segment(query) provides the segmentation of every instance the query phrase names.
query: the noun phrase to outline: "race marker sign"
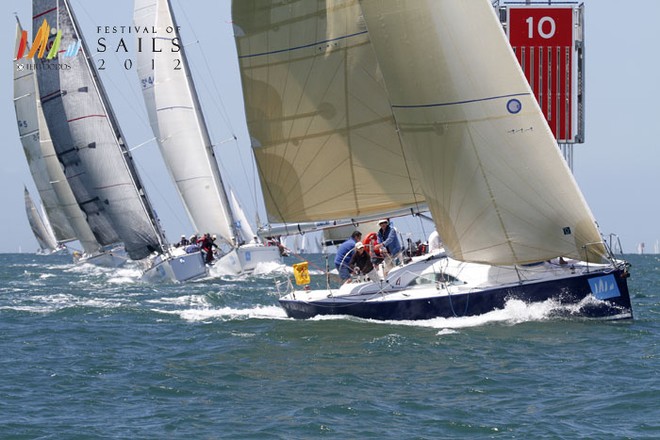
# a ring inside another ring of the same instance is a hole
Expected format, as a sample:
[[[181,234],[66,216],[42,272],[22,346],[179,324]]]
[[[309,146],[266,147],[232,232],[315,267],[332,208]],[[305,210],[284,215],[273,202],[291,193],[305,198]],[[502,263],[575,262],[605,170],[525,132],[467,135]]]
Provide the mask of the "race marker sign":
[[[577,123],[575,122],[576,104],[577,73],[575,57],[575,9],[571,6],[524,6],[508,6],[507,28],[510,43],[525,74],[554,135],[560,143],[571,143],[576,142]]]

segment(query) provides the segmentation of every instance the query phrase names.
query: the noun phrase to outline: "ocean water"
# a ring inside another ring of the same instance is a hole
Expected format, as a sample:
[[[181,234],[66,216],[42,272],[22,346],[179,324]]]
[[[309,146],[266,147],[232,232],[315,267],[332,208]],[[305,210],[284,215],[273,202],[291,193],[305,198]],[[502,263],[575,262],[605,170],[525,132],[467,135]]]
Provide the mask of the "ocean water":
[[[633,321],[607,322],[552,317],[551,305],[511,303],[504,310],[477,317],[411,322],[377,322],[341,317],[297,321],[288,319],[278,305],[275,281],[287,279],[288,271],[280,266],[264,267],[260,274],[247,277],[220,276],[195,283],[176,285],[150,285],[139,283],[135,269],[110,270],[70,264],[68,257],[48,257],[26,254],[0,254],[0,439],[304,439],[321,438],[344,439],[541,439],[660,439],[660,256],[628,255],[632,268],[630,286],[635,316]],[[314,268],[324,264],[321,256],[313,256]]]

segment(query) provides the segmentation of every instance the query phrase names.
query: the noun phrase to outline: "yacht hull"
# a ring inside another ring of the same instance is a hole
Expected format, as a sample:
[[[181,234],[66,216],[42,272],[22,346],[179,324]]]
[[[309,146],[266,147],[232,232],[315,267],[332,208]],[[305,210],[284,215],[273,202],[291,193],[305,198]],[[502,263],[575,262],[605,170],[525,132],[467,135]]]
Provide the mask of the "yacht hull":
[[[147,282],[183,282],[190,281],[208,276],[208,269],[204,262],[201,252],[195,252],[195,253],[170,256],[158,255],[152,262],[151,266],[143,272],[141,280]]]
[[[253,245],[244,245],[232,250],[218,259],[215,265],[220,266],[227,271],[235,274],[250,273],[254,271],[259,264],[272,263],[281,263],[281,258],[279,248],[275,246]]]
[[[610,269],[575,275],[569,272],[563,277],[479,289],[475,288],[453,293],[449,290],[431,286],[420,289],[390,289],[375,291],[360,287],[361,283],[351,288],[350,294],[340,294],[346,287],[328,293],[324,298],[315,291],[298,291],[280,298],[280,304],[290,318],[305,319],[320,315],[347,315],[376,320],[420,320],[480,315],[503,308],[509,300],[517,299],[529,303],[539,303],[554,299],[558,305],[576,307],[557,307],[558,314],[589,318],[618,319],[631,319],[633,315],[627,283],[628,273],[624,268]]]

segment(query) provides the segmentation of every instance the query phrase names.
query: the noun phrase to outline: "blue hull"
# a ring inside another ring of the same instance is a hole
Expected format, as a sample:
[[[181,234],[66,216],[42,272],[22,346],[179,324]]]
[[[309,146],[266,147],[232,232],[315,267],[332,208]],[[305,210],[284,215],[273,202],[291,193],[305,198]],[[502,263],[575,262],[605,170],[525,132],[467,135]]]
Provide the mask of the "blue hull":
[[[305,319],[320,315],[349,315],[367,319],[384,320],[419,320],[479,315],[503,308],[509,299],[518,299],[528,303],[544,302],[549,299],[554,299],[564,305],[576,305],[591,295],[600,301],[586,301],[584,305],[570,316],[613,319],[632,319],[632,308],[627,284],[628,272],[618,269],[608,273],[596,272],[574,277],[485,290],[463,294],[446,295],[420,299],[408,299],[388,301],[349,301],[345,298],[328,298],[321,301],[309,301],[280,299],[280,304],[290,318]]]

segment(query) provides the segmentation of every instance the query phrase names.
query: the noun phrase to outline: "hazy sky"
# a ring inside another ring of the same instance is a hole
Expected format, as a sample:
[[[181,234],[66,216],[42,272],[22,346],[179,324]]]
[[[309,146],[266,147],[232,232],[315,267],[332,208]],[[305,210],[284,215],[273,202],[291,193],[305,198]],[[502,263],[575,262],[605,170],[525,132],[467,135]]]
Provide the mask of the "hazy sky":
[[[625,2],[610,0],[586,0],[585,4],[586,86],[586,143],[575,146],[574,167],[576,178],[604,234],[616,233],[620,238],[625,252],[636,252],[638,243],[646,242],[646,252],[651,252],[660,236],[660,198],[656,193],[660,188],[660,143],[655,130],[660,124],[660,91],[658,49],[660,42],[660,0]],[[221,160],[221,171],[235,189],[248,213],[254,213],[258,204],[255,190],[254,167],[249,151],[234,43],[230,21],[230,0],[172,0],[188,53],[217,155]],[[135,35],[124,34],[130,53],[96,55],[97,59],[103,57],[106,68],[101,74],[129,146],[137,149],[133,152],[139,172],[170,239],[175,241],[181,233],[191,233],[191,228],[162,162],[149,125],[134,66],[127,71],[123,64],[134,58]],[[34,252],[38,247],[27,221],[23,199],[23,184],[27,185],[34,198],[37,194],[18,137],[13,104],[12,63],[15,40],[15,12],[26,29],[31,29],[31,2],[27,0],[3,0],[0,7],[2,11],[1,39],[6,68],[0,70],[1,91],[0,110],[5,155],[0,162],[1,208],[0,217],[4,238],[0,243],[0,252]],[[92,53],[96,52],[98,38],[105,35],[110,49],[122,35],[99,32],[97,26],[129,26],[132,21],[133,0],[71,0]],[[239,141],[230,140],[235,133]]]

